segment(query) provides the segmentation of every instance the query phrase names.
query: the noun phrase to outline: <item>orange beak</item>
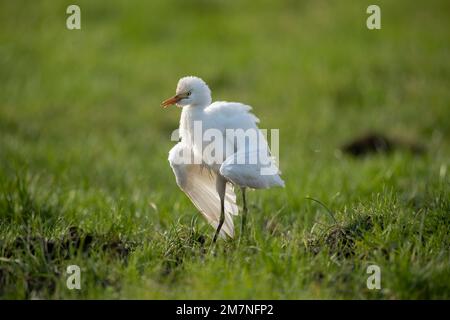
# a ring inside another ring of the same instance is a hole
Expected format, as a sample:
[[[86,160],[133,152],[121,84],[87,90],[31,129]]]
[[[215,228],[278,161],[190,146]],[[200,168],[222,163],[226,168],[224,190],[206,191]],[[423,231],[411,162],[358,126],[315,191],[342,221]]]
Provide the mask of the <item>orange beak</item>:
[[[161,105],[164,109],[165,108],[171,105],[175,104],[182,99],[183,99],[183,96],[177,95],[174,96],[162,102]]]

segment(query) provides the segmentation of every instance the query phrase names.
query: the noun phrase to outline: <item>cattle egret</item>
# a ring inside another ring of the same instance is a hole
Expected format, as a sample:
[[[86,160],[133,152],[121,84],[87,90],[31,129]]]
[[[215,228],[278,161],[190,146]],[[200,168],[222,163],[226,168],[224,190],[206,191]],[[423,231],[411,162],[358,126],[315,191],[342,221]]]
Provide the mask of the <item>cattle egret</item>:
[[[192,76],[180,78],[176,90],[176,95],[164,101],[161,105],[165,108],[170,105],[175,105],[182,108],[179,130],[180,141],[170,150],[168,159],[175,175],[177,184],[186,194],[201,213],[216,230],[213,240],[214,244],[220,234],[222,238],[234,236],[233,216],[238,214],[238,209],[234,187],[241,187],[243,199],[243,212],[241,228],[242,234],[247,213],[247,206],[245,194],[246,188],[261,189],[276,186],[284,187],[284,181],[280,178],[278,169],[271,154],[266,140],[257,126],[259,120],[250,111],[250,106],[234,102],[212,102],[210,89],[202,79]],[[237,133],[247,134],[242,141]],[[258,139],[250,139],[252,130],[256,133],[252,136]],[[215,151],[208,153],[213,146]],[[268,167],[276,170],[263,170]]]

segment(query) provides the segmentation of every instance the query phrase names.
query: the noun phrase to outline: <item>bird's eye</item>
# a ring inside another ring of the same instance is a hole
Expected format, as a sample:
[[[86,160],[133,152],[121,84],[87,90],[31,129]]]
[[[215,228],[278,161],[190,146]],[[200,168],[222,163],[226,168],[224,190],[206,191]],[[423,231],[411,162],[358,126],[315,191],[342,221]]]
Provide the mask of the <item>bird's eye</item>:
[[[191,94],[191,91],[190,91],[188,92],[187,93],[188,98]]]

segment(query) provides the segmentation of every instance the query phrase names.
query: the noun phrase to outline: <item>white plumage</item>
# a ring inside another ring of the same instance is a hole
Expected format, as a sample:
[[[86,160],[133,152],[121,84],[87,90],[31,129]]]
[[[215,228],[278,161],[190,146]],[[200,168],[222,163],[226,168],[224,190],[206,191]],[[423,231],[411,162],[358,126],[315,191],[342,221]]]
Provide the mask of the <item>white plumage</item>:
[[[234,191],[234,186],[242,187],[244,198],[244,211],[246,211],[245,194],[245,188],[269,188],[273,186],[285,186],[279,175],[265,138],[257,127],[258,119],[250,111],[252,107],[239,103],[222,101],[211,103],[211,94],[210,90],[204,81],[196,77],[185,77],[179,80],[175,96],[161,103],[164,107],[174,104],[182,108],[179,133],[182,140],[170,150],[168,159],[175,175],[178,186],[183,190],[206,219],[216,230],[214,241],[219,234],[223,237],[227,235],[233,238],[234,232],[233,216],[238,214],[238,208]],[[239,139],[229,135],[229,130],[240,130],[251,133],[255,132],[258,143],[253,140]],[[261,168],[271,166],[277,170],[271,174],[261,174]],[[210,155],[206,151],[212,147],[221,152],[215,152]],[[217,133],[212,137],[208,137],[209,132]],[[187,160],[186,154],[192,155]],[[194,157],[201,161],[195,162]],[[251,158],[257,161],[247,161]]]

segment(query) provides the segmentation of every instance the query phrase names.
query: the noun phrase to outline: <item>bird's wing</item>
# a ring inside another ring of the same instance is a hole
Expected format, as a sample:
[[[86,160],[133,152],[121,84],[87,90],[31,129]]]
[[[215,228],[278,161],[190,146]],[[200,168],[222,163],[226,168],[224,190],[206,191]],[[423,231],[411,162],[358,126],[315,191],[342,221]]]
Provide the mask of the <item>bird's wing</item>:
[[[221,102],[215,102],[205,109],[205,112],[209,113],[214,121],[214,127],[225,132],[226,129],[241,129],[247,132],[254,130],[256,140],[250,142],[245,139],[229,140],[227,135],[227,143],[234,145],[234,150],[232,154],[227,154],[225,159],[220,168],[220,174],[238,186],[254,188],[258,189],[276,186],[284,186],[284,182],[279,175],[280,173],[276,164],[275,160],[272,156],[268,145],[266,139],[258,127],[259,119],[251,113],[251,107],[240,103],[220,101]]]
[[[215,120],[215,127],[219,129],[242,129],[257,128],[257,124],[259,123],[259,119],[255,115],[251,113],[252,107],[238,102],[217,101],[213,103],[205,109],[205,112],[210,115],[211,115],[211,119]]]
[[[216,189],[216,181],[217,175],[211,171],[199,164],[185,164],[181,153],[190,151],[188,146],[184,145],[182,141],[177,144],[173,147],[169,153],[169,162],[175,175],[177,184],[186,194],[201,213],[214,228],[218,227],[221,212],[220,205],[220,199]],[[232,215],[238,215],[238,208],[236,204],[236,196],[232,185],[227,183],[225,197],[225,220],[220,233],[223,238],[226,234],[232,238],[234,235],[234,227]]]
[[[264,189],[277,186],[284,187],[285,183],[280,177],[280,173],[273,157],[266,150],[262,152],[261,150],[240,150],[226,159],[222,164],[220,168],[220,174],[237,186],[258,189]]]

